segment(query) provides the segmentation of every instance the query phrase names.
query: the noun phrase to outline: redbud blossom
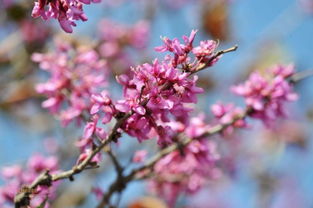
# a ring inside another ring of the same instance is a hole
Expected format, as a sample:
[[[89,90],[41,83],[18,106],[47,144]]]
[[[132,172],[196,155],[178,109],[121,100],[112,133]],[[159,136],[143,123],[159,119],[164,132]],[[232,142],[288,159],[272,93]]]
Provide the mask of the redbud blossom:
[[[32,12],[32,16],[36,18],[38,17],[42,17],[42,19],[47,20],[53,18],[58,20],[61,27],[64,31],[68,33],[72,33],[73,31],[72,27],[76,25],[75,21],[79,20],[86,21],[87,21],[87,18],[83,11],[83,5],[86,4],[94,3],[98,3],[102,0],[38,0],[35,4]]]
[[[215,165],[215,163],[219,157],[215,150],[216,148],[215,144],[206,140],[202,140],[200,141],[194,141],[182,150],[184,155],[178,151],[173,152],[161,159],[154,167],[154,172],[156,175],[150,182],[150,188],[159,195],[166,199],[171,208],[175,203],[179,194],[193,194],[203,187],[209,180],[217,178],[221,173]]]
[[[157,59],[151,64],[144,64],[132,69],[133,74],[131,78],[123,76],[118,77],[118,82],[124,86],[124,99],[117,101],[116,109],[127,114],[131,109],[135,114],[130,117],[123,126],[122,129],[132,136],[136,137],[140,141],[151,138],[152,135],[157,135],[159,144],[171,143],[170,139],[175,133],[170,123],[173,119],[183,124],[188,121],[188,113],[191,109],[185,106],[186,103],[196,103],[197,99],[196,95],[203,92],[203,90],[195,85],[197,77],[189,77],[187,73],[181,71],[165,61],[161,63]],[[141,103],[145,100],[147,101],[145,104]]]
[[[30,184],[44,171],[49,170],[49,173],[54,174],[58,169],[58,159],[52,156],[46,157],[39,154],[35,154],[29,159],[24,168],[20,165],[16,165],[5,167],[1,169],[1,176],[4,181],[4,185],[0,189],[0,207],[5,208],[12,207],[14,203],[14,198],[17,193],[21,191],[22,185]],[[32,191],[33,194],[31,195],[30,208],[35,208],[39,206],[47,197],[52,200],[55,196],[56,189],[58,183],[52,183],[52,185],[48,187],[48,186],[41,185]],[[49,201],[45,204],[45,208],[50,208]]]
[[[252,73],[246,82],[242,84],[232,87],[232,91],[236,94],[244,97],[248,108],[251,108],[251,112],[250,114],[252,117],[260,119],[268,126],[278,117],[284,117],[286,114],[285,103],[296,100],[298,96],[293,89],[293,85],[287,80],[294,72],[294,67],[291,65],[287,66],[276,66],[271,68],[267,70],[267,75],[262,75],[257,72]]]
[[[165,52],[167,51],[172,53],[173,57],[170,54],[167,59],[171,60],[173,67],[177,67],[180,65],[182,66],[180,67],[186,71],[196,71],[200,64],[205,64],[206,66],[210,66],[214,65],[217,61],[218,57],[214,58],[216,47],[217,49],[218,43],[212,40],[201,41],[199,46],[194,47],[193,44],[197,30],[192,30],[192,31],[189,37],[183,36],[184,43],[181,43],[176,37],[172,40],[166,37],[162,38],[164,45],[155,48],[156,51],[161,52]],[[192,62],[192,53],[195,58]]]
[[[106,76],[107,70],[105,60],[100,59],[96,51],[92,50],[85,50],[75,49],[65,43],[57,43],[57,50],[53,53],[42,54],[36,53],[32,56],[33,61],[40,63],[40,68],[50,73],[50,77],[48,81],[37,85],[36,87],[37,93],[44,94],[49,98],[42,103],[42,107],[49,109],[51,113],[57,115],[64,125],[66,125],[73,120],[80,121],[83,112],[89,112],[94,104],[90,97],[96,93],[101,92],[107,84]]]
[[[244,110],[242,108],[238,107],[236,107],[233,103],[227,104],[218,103],[211,106],[211,110],[213,114],[217,120],[219,124],[225,125],[229,125],[223,130],[223,134],[229,135],[232,134],[235,128],[244,128],[248,126],[245,120],[243,119],[237,119],[239,118],[244,114]]]
[[[136,151],[133,158],[133,162],[138,163],[139,163],[143,162],[147,154],[147,151],[145,150],[138,150],[140,151]]]

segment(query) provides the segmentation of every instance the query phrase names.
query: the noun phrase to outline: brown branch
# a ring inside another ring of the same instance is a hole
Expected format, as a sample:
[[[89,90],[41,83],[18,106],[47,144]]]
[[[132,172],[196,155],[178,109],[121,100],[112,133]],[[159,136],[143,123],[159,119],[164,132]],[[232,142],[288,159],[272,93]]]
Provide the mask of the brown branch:
[[[111,149],[110,148],[107,152],[107,153],[111,159],[113,164],[115,168],[117,173],[119,174],[117,175],[122,175],[122,174],[124,170],[124,168],[117,159],[115,155],[113,153]]]
[[[131,171],[130,173],[119,180],[115,180],[113,184],[111,184],[107,193],[103,195],[103,197],[99,204],[98,204],[97,208],[101,208],[105,207],[110,204],[109,203],[110,198],[116,191],[120,192],[122,187],[126,188],[128,183],[135,180],[139,180],[146,175],[142,175],[139,177],[137,177],[137,174],[147,169],[151,169],[157,162],[165,156],[175,151],[180,149],[181,147],[185,147],[193,141],[197,140],[204,137],[209,137],[216,134],[220,133],[226,128],[231,125],[238,120],[244,119],[248,114],[249,110],[248,108],[243,114],[233,119],[233,120],[226,124],[221,125],[221,124],[215,126],[211,128],[205,133],[197,137],[193,138],[186,138],[182,139],[179,143],[175,143],[163,149],[157,154],[151,158],[142,166],[138,168]],[[123,184],[123,186],[120,185]]]
[[[77,165],[73,166],[72,169],[56,174],[52,174],[52,175],[47,172],[37,177],[33,183],[29,186],[24,186],[28,188],[22,190],[21,192],[16,195],[14,199],[14,203],[16,208],[21,208],[25,206],[29,205],[30,196],[32,191],[28,190],[33,190],[37,188],[43,182],[48,180],[49,182],[46,186],[51,186],[52,182],[67,178],[71,181],[74,180],[73,176],[83,171],[95,167],[99,167],[92,164],[91,165],[91,161],[95,155],[99,153],[105,147],[112,142],[116,142],[121,135],[118,130],[123,124],[134,112],[130,111],[129,113],[125,114],[118,115],[117,121],[114,126],[107,138],[100,143],[82,162]],[[109,153],[109,155],[113,160],[115,166],[119,165],[117,160],[113,159],[117,159],[112,157],[114,155]],[[149,99],[147,99],[143,101],[142,100],[141,105],[144,106],[148,103]],[[121,172],[118,178],[122,178],[121,166],[117,167]]]
[[[313,69],[308,69],[310,70],[306,70],[298,72],[293,75],[289,78],[289,81],[294,84],[307,78],[311,77],[313,74]]]
[[[175,151],[178,151],[180,148],[185,147],[193,141],[198,140],[205,137],[209,137],[222,132],[226,128],[231,125],[235,122],[239,120],[245,119],[248,115],[252,113],[251,109],[247,108],[244,113],[238,116],[226,124],[219,124],[215,126],[210,128],[207,132],[197,137],[193,138],[184,138],[180,141],[169,146],[163,149],[158,153],[147,161],[144,165],[131,171],[129,174],[118,180],[115,180],[113,184],[109,188],[108,193],[104,194],[102,199],[96,208],[101,208],[106,207],[109,203],[110,198],[116,191],[121,192],[121,188],[126,188],[128,183],[136,180],[140,180],[146,177],[147,174],[142,174],[138,177],[137,175],[145,170],[153,168],[155,164],[165,156]],[[290,83],[296,83],[313,75],[313,70],[306,70],[306,71],[294,74],[293,76],[289,77]]]
[[[236,45],[232,47],[227,49],[216,52],[209,60],[204,63],[200,64],[196,69],[191,72],[191,74],[197,73],[212,65],[212,63],[214,60],[222,55],[227,53],[236,51],[238,48],[238,46]]]
[[[86,169],[89,169],[93,167],[99,167],[97,166],[89,166],[91,165],[91,161],[96,154],[98,153],[106,146],[111,142],[116,140],[119,135],[118,130],[124,122],[126,120],[133,114],[133,112],[129,112],[117,121],[107,138],[96,147],[82,162],[75,166],[70,169],[70,170],[55,174],[51,174],[47,171],[42,174],[36,178],[34,182],[26,189],[21,190],[21,192],[16,195],[14,199],[15,207],[17,208],[21,208],[24,206],[29,205],[29,201],[32,190],[36,189],[39,185],[44,185],[49,186],[53,183],[51,182],[57,181],[63,179],[67,179],[73,180],[73,176],[81,172]]]
[[[14,199],[15,207],[16,208],[24,207],[25,205],[29,205],[30,201],[30,196],[35,190],[37,186],[41,185],[50,186],[52,180],[48,170],[47,170],[41,174],[36,178],[31,185],[27,187],[25,186],[21,188],[20,192],[16,195]]]
[[[99,167],[92,165],[91,161],[95,155],[101,151],[105,147],[110,143],[120,137],[120,133],[118,133],[118,130],[129,117],[134,114],[132,110],[131,112],[122,115],[118,118],[116,123],[107,138],[98,145],[91,153],[87,158],[77,165],[73,167],[69,170],[59,173],[55,174],[50,174],[48,170],[38,176],[32,184],[26,187],[17,194],[14,199],[15,207],[20,208],[26,205],[29,205],[30,196],[35,188],[41,185],[47,186],[51,186],[52,182],[57,181],[63,179],[68,179],[73,180],[73,176],[87,169]],[[128,175],[124,176],[122,166],[116,164],[116,160],[109,154],[113,160],[114,165],[120,170],[120,174],[115,181],[110,187],[108,192],[104,195],[102,200],[97,207],[99,208],[103,207],[107,205],[111,196],[116,192],[120,192],[125,189],[128,183],[136,179],[136,174],[148,168],[153,167],[155,163],[168,154],[182,147],[187,145],[194,140],[200,138],[195,138],[191,139],[186,138],[181,141],[170,146],[162,150],[156,155],[149,160],[147,162],[145,165],[130,172]],[[213,127],[207,132],[200,137],[207,137],[219,133],[228,126],[240,119],[244,119],[248,111],[228,124],[222,125],[217,125]],[[218,52],[211,58],[211,62],[216,58],[225,53],[231,52],[236,50],[238,46],[234,46],[234,47]],[[298,82],[303,79],[312,74],[311,72],[305,76],[301,76],[301,78],[296,78],[290,80]],[[197,72],[209,66],[210,62],[204,66],[198,67]],[[149,100],[147,99],[141,103],[143,106],[146,105]],[[193,72],[189,75],[191,75],[195,72]]]
[[[87,169],[98,168],[98,165],[91,164],[91,161],[95,155],[99,153],[105,147],[112,142],[116,142],[116,140],[122,135],[117,131],[129,117],[133,115],[134,111],[130,111],[129,113],[118,116],[117,121],[114,126],[107,138],[100,143],[82,162],[74,166],[69,170],[60,173],[54,174],[49,174],[49,171],[47,171],[37,177],[33,183],[22,190],[16,195],[14,199],[14,203],[16,208],[21,208],[25,206],[29,205],[30,200],[30,196],[33,192],[32,190],[36,189],[40,185],[51,186],[52,182],[64,179],[68,179],[72,182],[74,180],[73,176],[82,172]],[[119,169],[120,173],[118,178],[123,178],[122,173],[122,168],[116,159],[113,155],[109,153],[109,157],[110,156],[115,166]],[[149,99],[147,99],[143,101],[142,100],[141,105],[144,106],[148,103]]]
[[[184,147],[191,143],[193,141],[198,140],[205,137],[209,137],[213,135],[221,133],[224,129],[231,125],[235,122],[239,120],[243,119],[249,114],[250,110],[248,108],[244,113],[238,116],[232,120],[228,123],[224,124],[219,124],[212,127],[206,132],[199,136],[194,138],[187,138],[181,139],[183,140],[178,143],[176,143],[167,147],[163,149],[157,154],[149,160],[143,166],[133,170],[129,175],[133,175],[131,176],[133,177],[138,173],[146,169],[148,169],[152,167],[162,158],[170,153],[174,151],[179,150],[179,148]]]

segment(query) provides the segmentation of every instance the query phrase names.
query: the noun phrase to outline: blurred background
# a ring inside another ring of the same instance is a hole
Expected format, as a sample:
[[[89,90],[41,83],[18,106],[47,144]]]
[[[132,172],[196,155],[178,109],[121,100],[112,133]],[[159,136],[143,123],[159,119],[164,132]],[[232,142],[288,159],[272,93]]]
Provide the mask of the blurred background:
[[[55,39],[67,41],[77,45],[99,48],[101,55],[108,60],[112,76],[110,88],[114,98],[121,98],[121,87],[114,83],[114,75],[127,71],[130,67],[165,55],[154,52],[154,47],[162,45],[161,36],[172,38],[188,35],[193,28],[199,30],[195,43],[207,39],[219,40],[219,49],[225,49],[235,45],[239,46],[237,51],[223,56],[217,64],[199,74],[201,86],[207,93],[200,98],[196,111],[203,111],[210,115],[210,105],[218,101],[233,102],[243,105],[243,101],[230,94],[229,87],[244,80],[252,70],[263,70],[274,64],[295,64],[297,71],[313,69],[313,0],[267,0],[259,1],[237,0],[122,0],[116,1],[104,0],[99,4],[84,7],[89,20],[78,24],[73,33],[69,35],[62,31],[57,22],[31,18],[32,1],[0,0],[0,162],[0,167],[18,163],[22,164],[35,152],[46,154],[57,154],[61,161],[62,168],[67,169],[74,164],[79,153],[74,144],[82,133],[82,128],[78,128],[73,125],[63,128],[57,120],[41,107],[42,98],[34,90],[35,84],[46,79],[46,74],[39,70],[38,65],[30,60],[31,53],[53,51]],[[212,182],[201,192],[189,197],[181,196],[176,207],[218,208],[222,207],[237,208],[263,207],[284,208],[306,208],[313,207],[313,128],[313,79],[309,78],[296,84],[296,90],[301,96],[295,104],[289,106],[289,118],[279,121],[276,129],[268,130],[259,122],[251,121],[251,129],[239,131],[231,138],[215,137],[221,156],[220,167],[223,173],[221,178]],[[59,189],[58,198],[53,203],[53,207],[94,207],[97,202],[95,196],[88,194],[93,187],[100,187],[104,189],[114,180],[114,171],[109,161],[104,160],[100,170],[87,172],[79,175],[74,183],[64,182]],[[123,194],[119,207],[161,207],[159,199],[147,198],[151,196],[143,182],[136,182],[131,184]],[[124,36],[117,37],[115,41],[120,53],[101,53],[101,47],[108,47],[105,43],[109,42],[109,31],[129,33],[146,27],[136,44],[127,42]],[[143,147],[153,149],[156,141],[149,141],[139,145],[136,139],[125,137],[116,150],[119,158],[126,164],[132,152]]]

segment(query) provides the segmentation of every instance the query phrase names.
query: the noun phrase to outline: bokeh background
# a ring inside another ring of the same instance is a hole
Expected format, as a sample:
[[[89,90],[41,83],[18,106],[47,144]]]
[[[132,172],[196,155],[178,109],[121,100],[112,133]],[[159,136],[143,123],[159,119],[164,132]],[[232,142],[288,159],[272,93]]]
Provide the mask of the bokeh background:
[[[210,114],[210,105],[217,101],[234,102],[243,105],[243,101],[230,94],[229,86],[244,80],[252,70],[262,70],[271,65],[279,63],[284,64],[294,63],[298,71],[313,69],[313,2],[309,0],[305,1],[288,0],[262,1],[234,0],[133,0],[115,1],[105,0],[100,4],[85,7],[89,21],[78,24],[71,35],[65,34],[54,21],[34,20],[28,17],[29,21],[48,25],[48,32],[42,40],[27,41],[20,19],[30,15],[32,2],[13,1],[6,7],[7,1],[1,0],[0,27],[0,167],[25,162],[34,152],[57,153],[63,158],[62,168],[70,168],[79,153],[73,143],[81,133],[74,125],[63,129],[58,122],[39,106],[42,99],[33,90],[34,84],[46,76],[39,71],[38,66],[30,61],[30,53],[37,51],[48,51],[53,49],[53,38],[50,34],[55,34],[59,37],[89,43],[98,38],[99,29],[107,25],[98,23],[103,19],[109,19],[118,24],[125,24],[130,26],[143,19],[149,21],[151,30],[147,39],[148,43],[144,49],[126,49],[134,65],[163,56],[153,51],[154,47],[161,45],[160,35],[172,38],[189,34],[192,29],[199,29],[196,42],[206,39],[219,40],[221,50],[235,45],[239,46],[237,51],[226,55],[213,67],[200,73],[201,86],[208,92],[200,98],[198,109]],[[216,141],[225,140],[219,147],[223,160],[223,165],[228,164],[220,180],[211,182],[209,186],[194,196],[180,198],[177,207],[215,207],[246,208],[255,207],[292,208],[306,208],[313,207],[313,128],[313,90],[312,79],[308,78],[295,86],[301,97],[295,104],[289,106],[289,118],[277,121],[280,125],[274,130],[267,130],[259,123],[252,120],[250,130],[239,131],[233,138],[216,137]],[[79,175],[75,183],[65,182],[60,189],[59,198],[55,202],[54,207],[92,207],[97,203],[94,195],[88,195],[92,187],[106,187],[114,180],[114,172],[109,161],[104,161],[101,170]],[[120,206],[125,208],[148,194],[146,185],[141,182],[135,182],[129,186],[123,194]],[[126,164],[129,159],[130,151],[142,148],[134,139],[125,137],[117,149],[119,158]],[[112,93],[119,97],[122,89],[112,82]],[[144,142],[146,148],[153,148],[153,142]],[[35,34],[27,33],[27,36],[35,36]]]

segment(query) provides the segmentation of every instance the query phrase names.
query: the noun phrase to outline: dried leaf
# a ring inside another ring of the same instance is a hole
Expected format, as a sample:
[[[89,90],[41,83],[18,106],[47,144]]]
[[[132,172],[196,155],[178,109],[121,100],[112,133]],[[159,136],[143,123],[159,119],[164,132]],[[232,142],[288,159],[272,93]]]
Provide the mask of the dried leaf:
[[[204,32],[205,30],[213,39],[217,39],[221,41],[228,41],[230,37],[229,21],[228,6],[228,2],[224,0],[214,0],[216,1],[211,1],[206,3],[203,7],[202,20]]]
[[[128,208],[167,208],[166,204],[160,199],[153,197],[144,197],[137,200],[129,205]]]

